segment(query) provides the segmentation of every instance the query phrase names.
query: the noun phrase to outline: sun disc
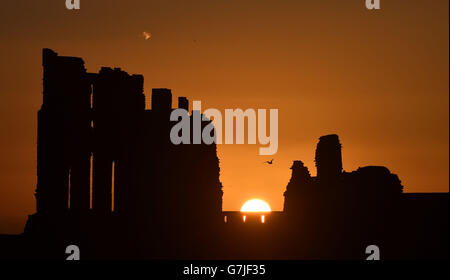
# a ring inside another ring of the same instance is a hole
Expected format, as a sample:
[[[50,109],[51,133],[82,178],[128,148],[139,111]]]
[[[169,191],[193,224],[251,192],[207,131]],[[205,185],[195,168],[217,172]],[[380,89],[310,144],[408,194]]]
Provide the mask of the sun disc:
[[[267,203],[262,200],[258,199],[251,199],[244,203],[244,205],[242,206],[240,211],[243,212],[271,212],[271,208],[270,207]]]

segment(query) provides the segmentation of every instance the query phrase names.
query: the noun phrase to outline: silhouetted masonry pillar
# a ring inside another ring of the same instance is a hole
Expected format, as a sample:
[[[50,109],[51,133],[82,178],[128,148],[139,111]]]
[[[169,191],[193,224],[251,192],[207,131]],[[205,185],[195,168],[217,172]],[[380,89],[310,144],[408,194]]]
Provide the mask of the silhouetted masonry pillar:
[[[302,200],[305,196],[301,194],[307,193],[311,186],[312,179],[308,169],[301,160],[295,160],[291,168],[292,172],[291,178],[286,188],[284,195],[285,198],[284,203],[284,212],[288,213],[298,213],[299,209],[302,204]]]
[[[178,108],[183,109],[187,111],[189,111],[189,102],[187,98],[185,97],[178,97]]]
[[[317,171],[317,178],[322,182],[332,182],[337,180],[341,176],[342,172],[342,163],[341,146],[338,135],[333,134],[320,137],[318,145],[317,144],[315,159]]]
[[[166,88],[155,88],[153,89],[152,90],[152,97],[151,101],[152,107],[152,111],[157,112],[170,112],[170,111],[172,107],[172,97],[171,90]]]
[[[69,194],[70,196],[70,208],[78,211],[89,210],[90,200],[90,140],[91,86],[82,58],[60,56],[55,52],[49,49],[43,49],[43,104],[38,113],[38,138],[37,175],[38,179],[36,191],[37,211],[55,214],[65,211],[69,208]]]
[[[145,97],[143,93],[143,75],[130,75],[119,68],[102,67],[93,83],[93,119],[94,123],[93,168],[93,210],[98,213],[109,213],[113,210],[117,212],[126,211],[133,205],[130,199],[133,188],[131,175],[133,171],[131,164],[132,152],[136,145],[136,137],[145,107]]]
[[[112,209],[112,168],[113,166],[112,161],[109,156],[105,153],[99,152],[94,152],[93,165],[93,182],[92,203],[92,207],[94,212],[104,214],[110,213]]]

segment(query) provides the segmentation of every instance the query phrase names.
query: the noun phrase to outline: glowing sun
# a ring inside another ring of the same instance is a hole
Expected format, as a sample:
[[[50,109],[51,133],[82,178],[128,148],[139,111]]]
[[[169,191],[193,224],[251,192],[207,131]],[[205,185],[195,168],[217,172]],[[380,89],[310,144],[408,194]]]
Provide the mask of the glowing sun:
[[[244,205],[242,206],[240,211],[243,212],[271,212],[271,208],[270,207],[267,203],[262,200],[258,199],[251,199],[244,203]]]

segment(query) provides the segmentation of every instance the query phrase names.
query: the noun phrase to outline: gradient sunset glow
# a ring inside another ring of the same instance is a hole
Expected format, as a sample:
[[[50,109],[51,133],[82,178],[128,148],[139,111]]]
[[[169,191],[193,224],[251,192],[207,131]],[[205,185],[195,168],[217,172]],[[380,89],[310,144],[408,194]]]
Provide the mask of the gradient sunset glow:
[[[257,145],[218,145],[217,152],[220,162],[220,179],[223,185],[223,211],[240,210],[243,202],[253,197],[263,198],[273,211],[283,210],[283,194],[290,179],[292,160],[302,160],[312,176],[316,175],[314,153],[319,136],[337,133],[342,144],[343,170],[350,171],[366,165],[387,166],[392,173],[398,174],[406,192],[449,192],[449,47],[448,0],[383,1],[381,11],[368,11],[363,0],[339,1],[256,0],[196,1],[177,0],[159,1],[136,0],[122,1],[84,1],[79,11],[67,10],[63,1],[46,0],[34,1],[16,0],[1,2],[0,59],[3,65],[0,74],[0,233],[22,233],[28,215],[36,211],[37,113],[42,102],[42,48],[52,48],[62,55],[83,57],[88,72],[98,72],[102,66],[120,67],[129,73],[138,73],[144,76],[144,91],[149,109],[152,88],[171,88],[174,101],[179,95],[202,101],[203,108],[216,108],[222,112],[228,108],[277,108],[279,112],[279,142],[277,153],[272,156],[259,156]],[[263,163],[274,158],[274,164]]]

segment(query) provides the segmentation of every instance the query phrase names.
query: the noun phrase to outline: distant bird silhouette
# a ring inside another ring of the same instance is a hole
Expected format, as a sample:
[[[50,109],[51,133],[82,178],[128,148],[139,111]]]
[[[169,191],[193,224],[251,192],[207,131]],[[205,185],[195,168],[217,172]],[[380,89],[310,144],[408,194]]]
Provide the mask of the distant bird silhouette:
[[[142,35],[146,41],[147,40],[150,39],[152,35],[151,33],[144,31],[142,34]]]
[[[273,160],[275,159],[272,159],[272,160],[264,162],[264,163],[271,164],[269,165],[273,164]]]

